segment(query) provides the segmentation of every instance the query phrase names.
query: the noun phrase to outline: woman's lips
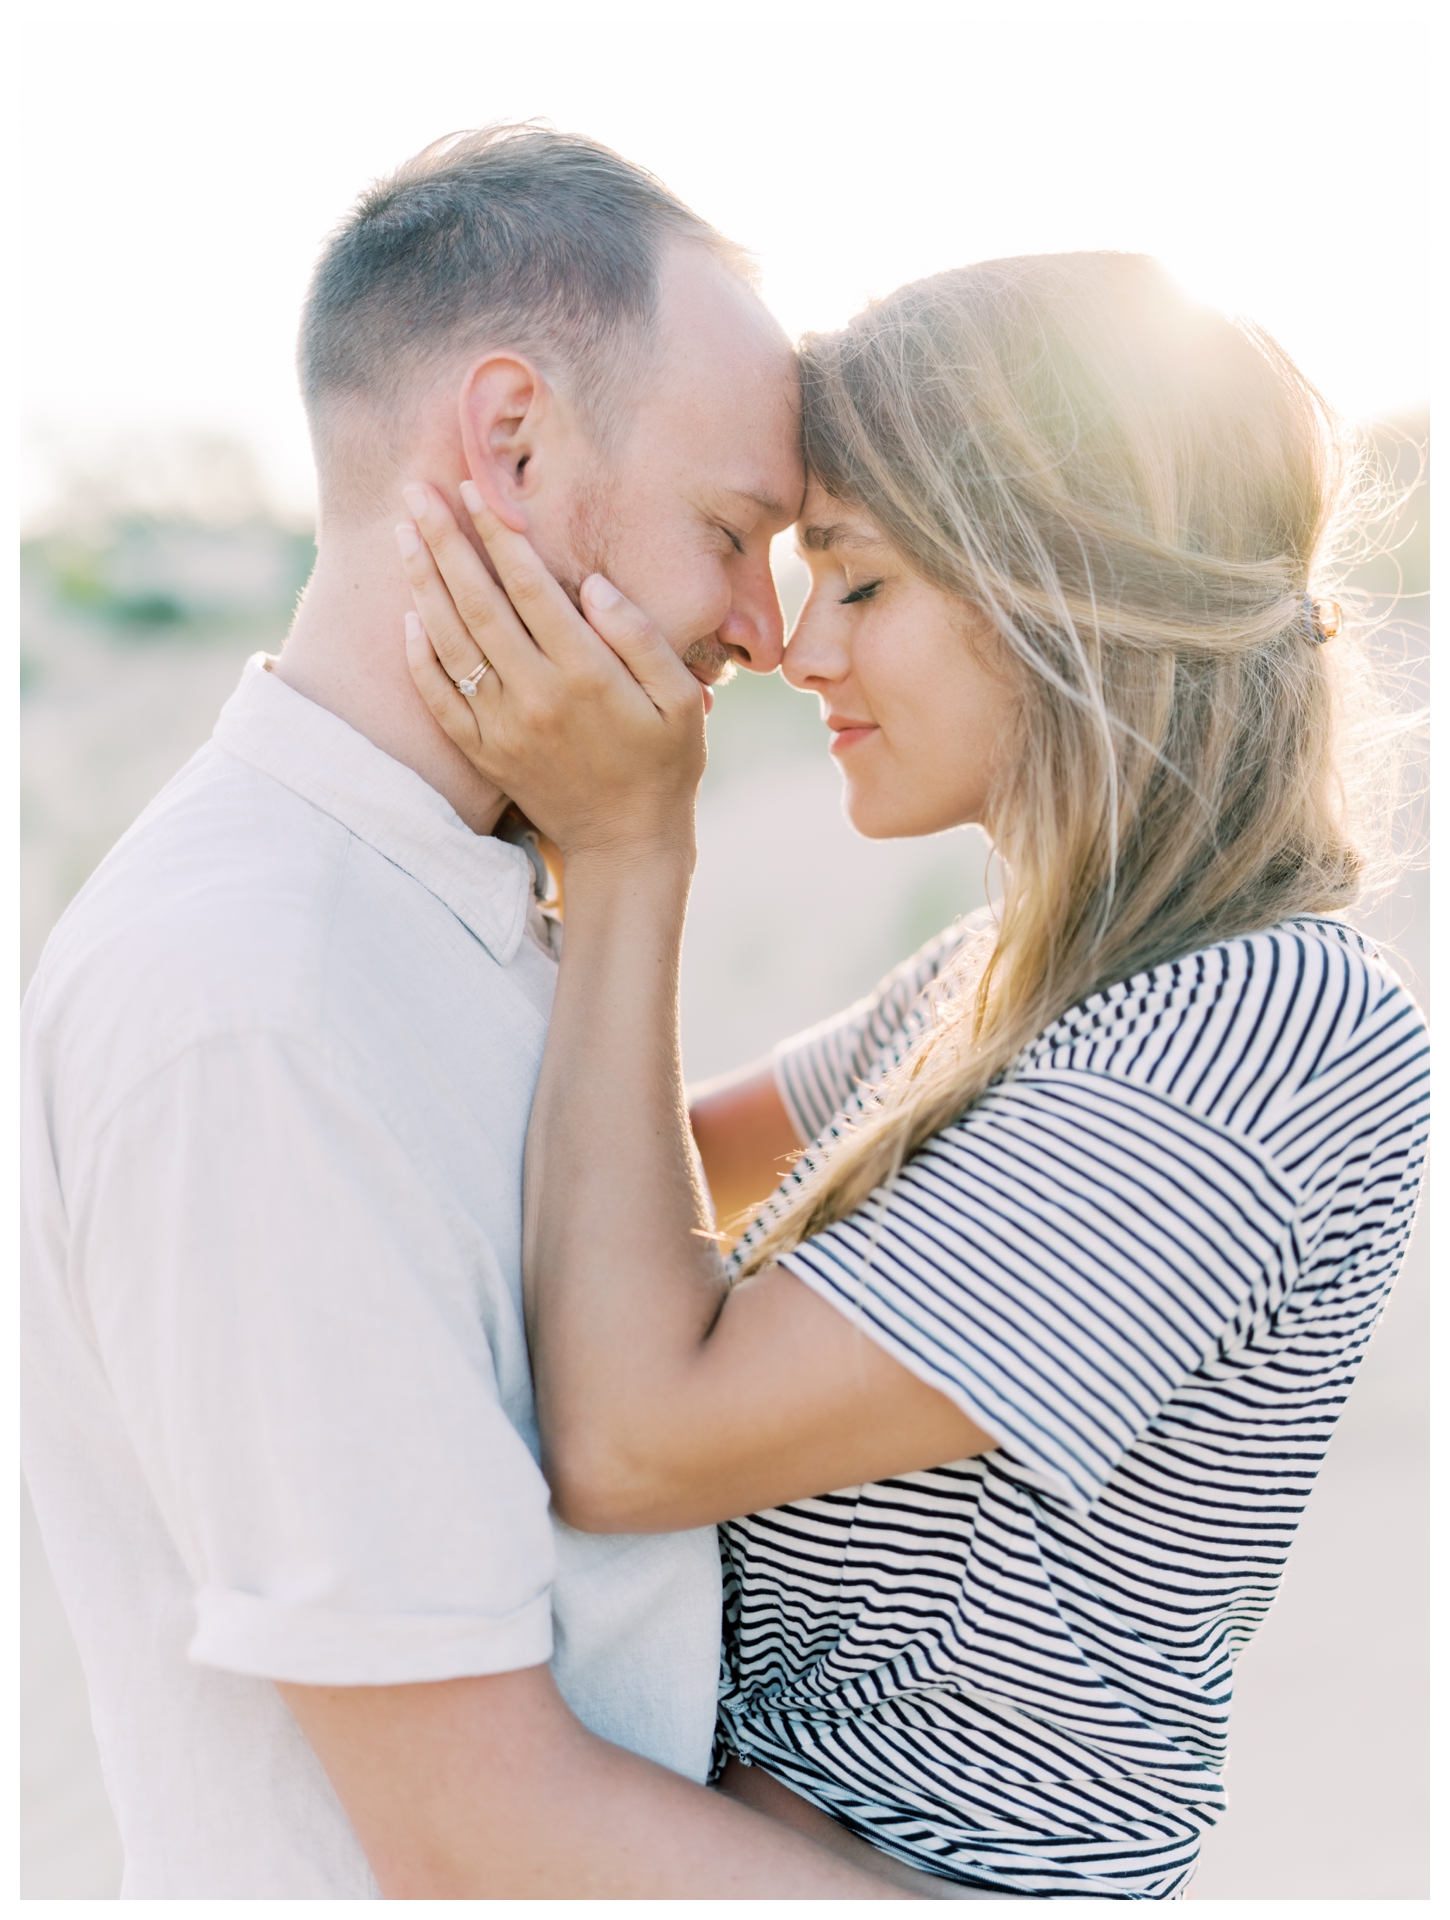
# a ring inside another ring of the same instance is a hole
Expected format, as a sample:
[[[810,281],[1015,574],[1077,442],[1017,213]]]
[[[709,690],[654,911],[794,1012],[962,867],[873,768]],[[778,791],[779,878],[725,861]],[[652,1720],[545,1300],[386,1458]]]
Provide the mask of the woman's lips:
[[[827,723],[833,734],[829,750],[834,754],[842,753],[866,739],[878,730],[874,724],[861,722],[847,722],[832,720]]]

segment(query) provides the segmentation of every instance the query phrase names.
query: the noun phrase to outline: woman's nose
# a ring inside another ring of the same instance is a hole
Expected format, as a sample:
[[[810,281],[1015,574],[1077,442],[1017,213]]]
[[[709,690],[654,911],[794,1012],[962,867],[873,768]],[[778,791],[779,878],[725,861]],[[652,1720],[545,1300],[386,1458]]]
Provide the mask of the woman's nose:
[[[781,676],[799,691],[813,690],[818,683],[838,681],[844,677],[849,666],[846,650],[830,636],[813,590],[804,605],[784,649]]]

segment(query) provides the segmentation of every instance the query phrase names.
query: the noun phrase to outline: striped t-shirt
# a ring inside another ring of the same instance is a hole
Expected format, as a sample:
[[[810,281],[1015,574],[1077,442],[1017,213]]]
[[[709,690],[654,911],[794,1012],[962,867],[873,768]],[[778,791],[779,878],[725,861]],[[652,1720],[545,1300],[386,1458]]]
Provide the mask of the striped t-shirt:
[[[1198,952],[1099,992],[1054,1023],[960,1120],[936,1134],[868,1204],[787,1256],[782,1263],[1000,1442],[980,1457],[754,1514],[721,1528],[728,1591],[721,1740],[896,1858],[972,1885],[1031,1894],[1168,1898],[1190,1880],[1203,1830],[1218,1819],[1235,1659],[1267,1611],[1319,1463],[1405,1248],[1420,1178],[1427,1121],[1427,1040],[1419,1011],[1370,945],[1341,923],[1305,918]],[[779,1050],[777,1078],[803,1139],[820,1131],[921,1023],[917,996],[961,938],[944,935],[851,1012]]]

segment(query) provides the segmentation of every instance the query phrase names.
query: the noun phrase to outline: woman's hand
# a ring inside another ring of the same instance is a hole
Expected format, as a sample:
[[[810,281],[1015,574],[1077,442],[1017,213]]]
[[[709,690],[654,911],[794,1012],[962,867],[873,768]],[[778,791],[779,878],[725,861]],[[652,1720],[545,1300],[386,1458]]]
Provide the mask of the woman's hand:
[[[512,798],[564,854],[630,859],[668,849],[693,851],[693,800],[705,763],[704,690],[645,616],[596,573],[580,589],[587,619],[578,612],[524,537],[499,522],[470,481],[460,491],[499,579],[493,580],[436,489],[414,482],[404,492],[417,523],[398,527],[398,539],[417,612],[406,620],[407,657],[416,686],[444,731],[477,769]],[[471,677],[476,690],[469,696],[458,685]]]

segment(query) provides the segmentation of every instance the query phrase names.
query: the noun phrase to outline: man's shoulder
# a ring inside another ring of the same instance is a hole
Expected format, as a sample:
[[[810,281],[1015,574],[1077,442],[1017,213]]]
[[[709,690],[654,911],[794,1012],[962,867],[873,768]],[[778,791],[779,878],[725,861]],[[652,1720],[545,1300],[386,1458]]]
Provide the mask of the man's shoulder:
[[[26,1019],[33,1031],[68,1029],[95,1042],[107,1028],[142,1054],[158,1043],[170,1048],[252,1023],[291,1026],[316,999],[331,904],[336,897],[351,837],[345,827],[274,779],[209,744],[161,792],[101,863],[68,907],[49,939],[27,998]]]

